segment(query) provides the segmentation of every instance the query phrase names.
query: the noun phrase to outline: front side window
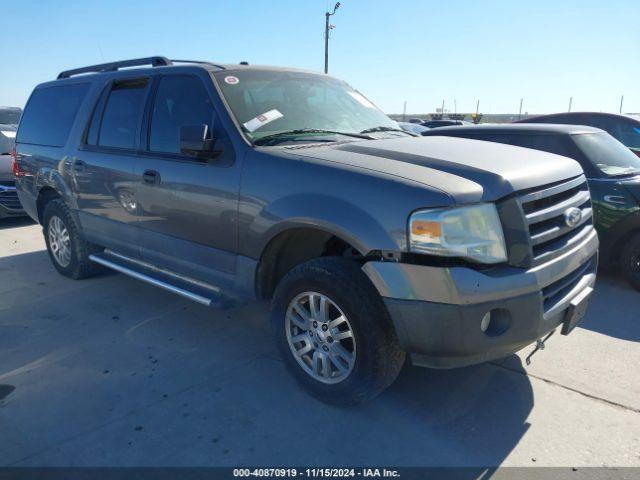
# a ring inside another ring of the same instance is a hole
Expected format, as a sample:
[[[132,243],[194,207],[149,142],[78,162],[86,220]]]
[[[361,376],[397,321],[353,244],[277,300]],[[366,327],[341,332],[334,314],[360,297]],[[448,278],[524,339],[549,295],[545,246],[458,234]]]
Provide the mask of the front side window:
[[[144,80],[122,81],[115,83],[110,92],[102,116],[98,139],[98,144],[103,147],[109,147],[127,149],[134,149],[136,145],[136,139],[139,124],[144,107],[148,81]]]
[[[320,74],[301,72],[256,69],[241,71],[222,71],[214,74],[226,101],[246,137],[255,144],[261,144],[262,139],[292,132],[286,139],[291,141],[302,138],[308,141],[327,141],[360,135],[372,129],[377,132],[387,132],[391,135],[409,136],[400,130],[398,125],[361,94],[342,81]]]
[[[592,133],[588,134],[578,134],[573,136],[575,142],[578,147],[590,161],[594,165],[606,176],[612,177],[636,175],[640,172],[640,159],[621,143],[607,133]]]
[[[180,135],[181,127],[207,125],[208,131],[212,131],[213,125],[214,109],[210,98],[201,80],[194,76],[164,76],[159,83],[151,119],[149,142],[150,151],[181,154],[180,141]]]
[[[33,93],[24,112],[17,137],[17,142],[58,147],[64,146],[66,142],[77,112],[89,88],[89,84],[83,83],[40,88],[36,89]]]

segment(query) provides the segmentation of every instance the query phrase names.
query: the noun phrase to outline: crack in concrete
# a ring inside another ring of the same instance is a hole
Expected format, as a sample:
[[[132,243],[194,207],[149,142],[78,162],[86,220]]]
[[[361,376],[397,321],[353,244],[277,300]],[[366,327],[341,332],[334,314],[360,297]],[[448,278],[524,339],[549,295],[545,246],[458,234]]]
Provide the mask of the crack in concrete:
[[[549,379],[504,365],[493,362],[488,362],[493,365],[521,375],[543,381],[547,383],[581,395],[588,398],[625,410],[637,413],[640,413],[640,409],[639,409],[626,405],[591,394],[582,391],[572,387],[567,386]]]

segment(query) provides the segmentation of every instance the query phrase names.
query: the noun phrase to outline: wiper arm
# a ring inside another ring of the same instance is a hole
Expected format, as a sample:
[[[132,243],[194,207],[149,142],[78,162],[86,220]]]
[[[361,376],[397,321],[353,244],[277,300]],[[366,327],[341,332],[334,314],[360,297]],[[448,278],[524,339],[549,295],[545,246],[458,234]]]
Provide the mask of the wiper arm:
[[[406,134],[410,136],[419,136],[419,135],[406,131],[406,130],[383,126],[376,126],[378,127],[374,127],[367,129],[366,129],[360,132],[362,134],[380,132],[400,132]]]
[[[262,137],[258,139],[254,140],[254,144],[261,144],[268,141],[281,138],[303,134],[328,134],[341,135],[364,139],[373,140],[373,137],[361,133],[349,132],[345,132],[311,128],[305,128],[301,129],[297,129],[279,132]]]

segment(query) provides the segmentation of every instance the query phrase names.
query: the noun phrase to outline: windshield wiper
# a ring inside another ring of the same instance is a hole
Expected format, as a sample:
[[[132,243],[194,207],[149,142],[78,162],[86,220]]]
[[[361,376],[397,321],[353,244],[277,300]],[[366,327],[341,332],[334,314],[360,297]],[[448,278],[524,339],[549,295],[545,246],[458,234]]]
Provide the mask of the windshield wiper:
[[[318,134],[320,135],[325,134],[349,136],[362,139],[373,140],[373,137],[359,133],[328,130],[311,128],[303,128],[301,129],[297,129],[279,132],[265,136],[255,140],[253,143],[257,145],[273,140],[304,134]]]
[[[410,136],[419,136],[419,135],[409,132],[406,131],[402,129],[399,129],[391,127],[381,126],[376,126],[378,127],[373,127],[362,131],[359,133],[363,134],[379,132],[400,132],[406,134]]]

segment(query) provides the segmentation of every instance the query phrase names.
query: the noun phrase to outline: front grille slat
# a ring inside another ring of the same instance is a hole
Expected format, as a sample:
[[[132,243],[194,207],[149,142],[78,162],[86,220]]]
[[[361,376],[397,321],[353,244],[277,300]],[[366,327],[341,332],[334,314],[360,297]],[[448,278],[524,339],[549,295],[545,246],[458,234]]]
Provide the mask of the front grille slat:
[[[527,191],[517,197],[524,219],[524,229],[528,235],[530,256],[528,266],[536,266],[556,258],[572,248],[586,237],[593,229],[593,213],[588,186],[585,177],[582,175],[570,180],[542,187],[533,191]],[[573,207],[581,209],[582,216],[576,225],[570,226],[565,220],[565,212]]]
[[[543,296],[544,311],[548,312],[560,302],[578,285],[585,275],[595,273],[597,264],[595,256],[588,261],[576,269],[560,279],[544,288],[542,292]]]
[[[582,211],[582,218],[576,227],[568,227],[563,221],[555,221],[552,227],[545,229],[538,233],[532,234],[531,237],[532,245],[534,246],[545,243],[561,236],[569,232],[585,223],[592,218],[592,208],[584,208]]]
[[[589,200],[589,192],[581,189],[580,191],[568,199],[561,202],[550,207],[527,214],[526,219],[529,224],[538,223],[563,214],[566,209],[573,207],[577,207],[582,205]]]

